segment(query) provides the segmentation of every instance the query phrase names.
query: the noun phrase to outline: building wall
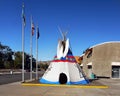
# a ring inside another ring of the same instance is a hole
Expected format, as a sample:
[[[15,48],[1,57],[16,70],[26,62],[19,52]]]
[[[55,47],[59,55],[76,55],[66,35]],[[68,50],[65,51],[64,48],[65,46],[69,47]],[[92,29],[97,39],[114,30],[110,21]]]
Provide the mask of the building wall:
[[[88,72],[89,74],[88,65],[86,64],[92,63],[93,59],[92,61],[93,56],[92,56],[88,58],[87,57],[88,54],[87,54],[83,56],[83,60],[82,65],[83,63],[83,69],[84,73],[88,76],[86,77],[89,77],[89,75]],[[93,71],[93,70],[92,69],[92,71]]]
[[[109,43],[105,43],[91,47],[92,49],[92,53],[91,57],[87,58],[88,54],[84,55],[83,58],[83,70],[88,77],[90,76],[89,72],[87,71],[89,71],[88,66],[91,61],[92,63],[92,69],[91,69],[93,73],[97,75],[97,76],[106,77],[110,77],[111,79],[112,75],[112,62],[120,62],[120,42],[107,42]]]

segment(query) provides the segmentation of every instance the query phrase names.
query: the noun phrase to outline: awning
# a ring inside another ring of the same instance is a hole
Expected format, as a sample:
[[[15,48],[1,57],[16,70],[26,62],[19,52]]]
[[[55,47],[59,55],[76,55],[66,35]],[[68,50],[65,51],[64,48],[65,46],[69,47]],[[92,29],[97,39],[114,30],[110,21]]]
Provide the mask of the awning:
[[[91,62],[86,65],[92,65],[92,62]]]
[[[79,65],[82,66],[83,66],[83,64]]]
[[[120,66],[120,62],[112,62],[111,65],[114,66]]]

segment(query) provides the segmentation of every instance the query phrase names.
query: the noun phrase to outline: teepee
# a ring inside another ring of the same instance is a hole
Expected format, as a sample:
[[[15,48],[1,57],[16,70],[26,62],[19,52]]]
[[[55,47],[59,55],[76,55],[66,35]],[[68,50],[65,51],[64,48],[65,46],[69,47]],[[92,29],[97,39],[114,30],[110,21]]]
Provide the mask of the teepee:
[[[69,46],[69,39],[66,40],[65,35],[63,39],[64,40],[59,40],[57,48],[57,54],[54,58],[54,60],[52,60],[48,68],[44,74],[40,79],[39,81],[40,83],[55,84],[88,84],[89,82],[85,77],[83,74],[83,73],[80,67],[77,63],[74,56],[73,55],[71,50]]]

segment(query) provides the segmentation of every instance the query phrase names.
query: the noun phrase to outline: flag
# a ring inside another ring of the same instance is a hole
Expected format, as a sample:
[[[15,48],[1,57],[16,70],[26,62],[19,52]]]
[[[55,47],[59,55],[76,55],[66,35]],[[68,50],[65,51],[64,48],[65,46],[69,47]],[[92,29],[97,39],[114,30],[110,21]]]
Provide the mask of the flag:
[[[39,32],[39,28],[37,26],[37,39],[39,39],[39,34],[40,36]]]
[[[22,16],[24,27],[26,24],[26,23],[24,11],[24,4],[23,2],[22,9]]]
[[[31,18],[31,31],[32,37],[34,35],[34,31],[35,29],[34,24],[32,20],[32,15]]]

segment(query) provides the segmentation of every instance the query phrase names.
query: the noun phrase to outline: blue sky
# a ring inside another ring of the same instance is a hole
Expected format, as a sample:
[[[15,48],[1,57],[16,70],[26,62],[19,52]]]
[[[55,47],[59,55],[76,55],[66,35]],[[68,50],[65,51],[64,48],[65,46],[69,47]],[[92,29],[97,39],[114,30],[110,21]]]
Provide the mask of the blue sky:
[[[39,45],[39,60],[51,60],[56,54],[58,39],[62,37],[58,29],[58,25],[64,31],[68,31],[67,37],[70,39],[71,46],[73,53],[73,54],[78,56],[82,54],[83,51],[87,48],[100,43],[112,41],[120,41],[120,0],[0,0],[0,41],[2,44],[10,46],[10,49],[11,47],[13,51],[21,51],[22,49],[22,43],[21,45],[22,37],[22,20],[21,16],[22,10],[22,2],[24,2],[25,6],[26,25],[25,30],[25,52],[30,53],[30,22],[30,17],[32,14],[34,24],[39,26],[40,36],[39,41],[38,39]],[[36,45],[35,34],[33,37],[33,52],[34,58],[36,53],[36,48],[35,43]]]

